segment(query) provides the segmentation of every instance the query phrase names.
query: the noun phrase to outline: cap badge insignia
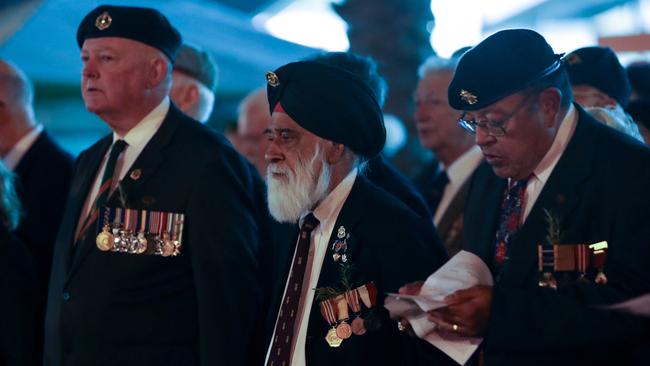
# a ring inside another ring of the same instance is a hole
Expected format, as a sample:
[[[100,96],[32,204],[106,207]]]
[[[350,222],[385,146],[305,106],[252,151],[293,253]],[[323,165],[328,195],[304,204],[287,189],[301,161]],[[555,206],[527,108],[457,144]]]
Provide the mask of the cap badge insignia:
[[[337,236],[340,240],[341,239],[345,238],[346,234],[346,231],[344,226],[340,226],[337,231]]]
[[[280,84],[278,76],[273,72],[270,72],[270,71],[266,73],[266,79],[269,85],[273,87],[277,87]]]
[[[105,29],[109,28],[112,22],[112,19],[108,12],[103,12],[103,13],[99,15],[96,19],[95,23],[95,27],[101,31],[105,30]]]
[[[473,105],[477,103],[478,102],[478,98],[473,94],[470,92],[466,90],[462,89],[460,92],[460,96],[462,100],[471,105]]]
[[[573,53],[572,53],[563,58],[565,59],[564,60],[567,64],[572,65],[578,64],[582,63],[582,60],[577,54]]]

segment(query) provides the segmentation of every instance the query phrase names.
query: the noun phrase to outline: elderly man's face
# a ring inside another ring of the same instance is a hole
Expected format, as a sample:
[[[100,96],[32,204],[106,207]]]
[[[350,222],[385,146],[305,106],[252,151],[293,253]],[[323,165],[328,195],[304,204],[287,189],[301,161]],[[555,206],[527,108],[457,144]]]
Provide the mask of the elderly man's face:
[[[301,215],[311,210],[327,193],[330,181],[330,168],[326,159],[324,146],[327,142],[301,127],[286,114],[275,112],[272,116],[271,122],[265,133],[268,142],[265,157],[268,164],[267,171],[267,178],[269,209],[273,217],[280,222],[297,222]]]
[[[452,109],[448,104],[447,89],[451,80],[453,75],[451,71],[439,71],[430,73],[418,82],[417,88],[414,94],[415,110],[414,117],[419,138],[422,146],[435,152],[435,151],[448,146],[460,143],[469,136],[457,123],[459,112]]]
[[[465,113],[464,119],[470,121],[503,121],[504,136],[492,136],[485,128],[479,127],[476,131],[476,142],[480,147],[486,160],[491,166],[497,176],[504,178],[523,179],[529,176],[546,153],[554,135],[554,131],[549,130],[549,124],[545,120],[536,103],[538,97],[538,93],[530,94],[521,92],[509,96],[481,110]]]
[[[104,37],[85,40],[81,50],[81,58],[83,63],[82,78],[82,95],[87,109],[104,119],[127,113],[132,110],[137,110],[141,108],[143,97],[150,86],[147,82],[150,71],[150,65],[145,55],[150,55],[151,48],[141,43],[129,39],[114,37]]]

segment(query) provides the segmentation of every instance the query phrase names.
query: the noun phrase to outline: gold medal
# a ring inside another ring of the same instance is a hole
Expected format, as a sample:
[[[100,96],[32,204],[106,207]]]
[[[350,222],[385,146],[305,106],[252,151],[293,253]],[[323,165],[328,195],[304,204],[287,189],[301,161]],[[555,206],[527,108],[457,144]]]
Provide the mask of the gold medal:
[[[175,247],[172,241],[171,241],[168,233],[163,233],[162,246],[161,250],[161,254],[163,257],[167,257],[172,255],[174,253]]]
[[[108,227],[109,226],[104,226],[102,232],[97,235],[96,240],[96,245],[99,250],[104,251],[108,251],[112,249],[113,245],[113,235],[109,232]]]
[[[337,332],[335,328],[331,328],[327,333],[325,339],[330,347],[335,348],[340,346],[343,341],[344,340],[339,337],[338,338]]]
[[[137,243],[135,251],[137,254],[141,254],[145,252],[147,248],[147,238],[146,240],[145,235],[143,232],[139,232],[137,238]]]
[[[336,335],[343,340],[350,338],[352,334],[352,330],[350,326],[347,322],[343,321],[337,326],[336,331]]]

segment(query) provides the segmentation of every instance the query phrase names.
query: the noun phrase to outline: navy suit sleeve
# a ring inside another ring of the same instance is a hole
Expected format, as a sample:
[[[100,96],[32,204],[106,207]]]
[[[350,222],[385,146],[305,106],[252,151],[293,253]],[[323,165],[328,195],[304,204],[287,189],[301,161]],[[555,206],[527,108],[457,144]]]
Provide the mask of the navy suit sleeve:
[[[219,156],[206,163],[201,177],[197,182],[190,198],[187,213],[187,242],[194,245],[189,249],[192,263],[198,303],[199,341],[201,365],[247,365],[247,350],[254,330],[255,316],[260,313],[257,308],[262,297],[258,285],[255,255],[258,237],[251,194],[250,179],[241,159],[228,149]]]

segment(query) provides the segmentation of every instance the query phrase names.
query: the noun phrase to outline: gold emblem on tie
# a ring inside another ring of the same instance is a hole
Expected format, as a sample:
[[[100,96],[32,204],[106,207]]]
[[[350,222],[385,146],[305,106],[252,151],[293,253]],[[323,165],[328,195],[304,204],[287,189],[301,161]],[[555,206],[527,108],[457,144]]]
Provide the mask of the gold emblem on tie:
[[[277,87],[280,84],[278,76],[273,72],[270,71],[266,73],[266,79],[269,85],[273,87]]]
[[[473,105],[477,103],[478,102],[478,98],[475,95],[468,91],[464,89],[463,88],[460,92],[460,96],[462,100],[471,105]]]
[[[95,27],[101,31],[105,30],[105,29],[109,28],[112,22],[112,18],[109,13],[105,11],[97,17],[95,23]]]

